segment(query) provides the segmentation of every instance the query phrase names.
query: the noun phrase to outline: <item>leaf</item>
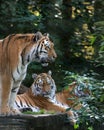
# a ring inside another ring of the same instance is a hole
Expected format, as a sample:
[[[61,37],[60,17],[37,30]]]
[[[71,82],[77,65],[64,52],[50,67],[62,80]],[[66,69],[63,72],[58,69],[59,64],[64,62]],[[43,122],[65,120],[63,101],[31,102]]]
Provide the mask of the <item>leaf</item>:
[[[75,130],[79,128],[79,124],[74,124],[74,128]]]
[[[93,130],[93,127],[91,125],[89,128],[88,126],[88,130]]]

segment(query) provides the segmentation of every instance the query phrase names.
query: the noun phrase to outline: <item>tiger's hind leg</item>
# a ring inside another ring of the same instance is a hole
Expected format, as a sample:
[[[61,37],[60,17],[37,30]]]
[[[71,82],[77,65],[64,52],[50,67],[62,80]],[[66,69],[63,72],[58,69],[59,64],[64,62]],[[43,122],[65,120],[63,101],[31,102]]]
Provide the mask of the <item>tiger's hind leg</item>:
[[[10,91],[12,84],[11,79],[10,81],[10,76],[5,76],[5,73],[4,76],[3,74],[1,78],[0,76],[0,114],[2,114],[6,115],[10,113],[10,109],[9,105],[8,101],[9,102]]]

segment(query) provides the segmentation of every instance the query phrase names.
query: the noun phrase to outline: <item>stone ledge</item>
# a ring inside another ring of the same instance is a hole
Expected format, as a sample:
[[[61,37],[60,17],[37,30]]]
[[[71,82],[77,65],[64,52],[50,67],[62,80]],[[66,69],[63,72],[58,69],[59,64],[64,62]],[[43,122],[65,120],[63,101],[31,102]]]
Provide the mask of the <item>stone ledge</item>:
[[[57,129],[62,130],[73,130],[68,128],[72,128],[68,126],[70,126],[69,122],[66,122],[67,118],[67,115],[65,114],[48,114],[34,115],[30,115],[22,114],[22,115],[6,116],[2,116],[1,114],[0,119],[0,130],[59,130]]]

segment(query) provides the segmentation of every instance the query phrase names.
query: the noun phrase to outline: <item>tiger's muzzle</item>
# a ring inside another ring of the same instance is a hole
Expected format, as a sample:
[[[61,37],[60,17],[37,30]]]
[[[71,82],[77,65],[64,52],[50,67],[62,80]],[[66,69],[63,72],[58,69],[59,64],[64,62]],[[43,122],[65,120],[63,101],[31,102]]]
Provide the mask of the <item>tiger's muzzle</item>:
[[[51,92],[43,92],[42,95],[44,97],[50,97]]]
[[[48,64],[54,62],[55,60],[56,59],[52,57],[52,58],[47,57],[46,59],[46,57],[42,57],[40,60],[40,61],[42,65],[42,66],[46,67],[44,66],[48,66]]]

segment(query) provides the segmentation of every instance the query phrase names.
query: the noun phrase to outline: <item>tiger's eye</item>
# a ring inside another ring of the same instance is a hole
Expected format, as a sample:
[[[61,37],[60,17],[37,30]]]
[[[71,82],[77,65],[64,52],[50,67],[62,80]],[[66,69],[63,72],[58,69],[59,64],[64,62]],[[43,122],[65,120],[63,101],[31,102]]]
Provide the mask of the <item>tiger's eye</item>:
[[[48,42],[48,39],[45,40]]]
[[[43,83],[44,82],[40,79],[39,78],[38,82],[41,86]]]

